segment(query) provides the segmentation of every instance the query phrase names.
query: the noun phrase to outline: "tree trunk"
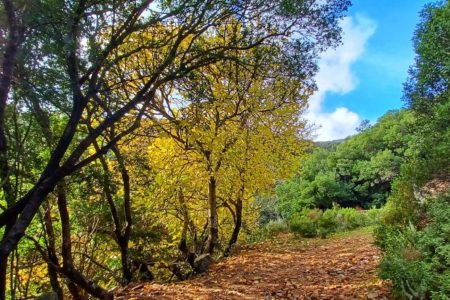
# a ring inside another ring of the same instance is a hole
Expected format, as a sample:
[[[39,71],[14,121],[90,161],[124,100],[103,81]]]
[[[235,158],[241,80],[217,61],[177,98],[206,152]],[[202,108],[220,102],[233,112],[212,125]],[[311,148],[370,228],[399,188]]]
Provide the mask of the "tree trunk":
[[[182,232],[180,240],[178,247],[182,254],[184,259],[189,263],[191,267],[194,267],[195,256],[195,252],[192,252],[189,247],[187,243],[187,234],[190,222],[190,220],[188,208],[186,204],[182,190],[180,190],[178,194],[178,199],[182,210],[183,216],[183,225]]]
[[[237,242],[240,231],[242,224],[242,207],[243,209],[242,199],[238,199],[236,202],[235,207],[235,213],[234,228],[227,247],[224,253],[225,257],[231,255],[231,251],[233,246]]]
[[[102,157],[99,158],[103,171],[103,185],[104,191],[110,210],[111,215],[114,225],[114,233],[121,255],[122,279],[122,284],[125,285],[129,284],[132,280],[132,272],[130,266],[128,255],[129,249],[129,243],[132,227],[131,198],[130,181],[128,172],[125,165],[125,162],[117,146],[113,146],[111,149],[116,157],[121,175],[124,189],[124,204],[125,226],[122,234],[122,223],[120,219],[119,213],[113,199],[113,183],[111,180],[112,175],[109,169],[106,159]],[[100,147],[95,140],[94,145],[96,151],[100,151]]]
[[[57,201],[61,222],[62,247],[63,269],[66,272],[71,270],[75,267],[73,265],[72,252],[71,235],[70,218],[69,213],[67,209],[67,199],[65,191],[65,187],[60,183],[57,188]],[[69,279],[68,286],[69,290],[72,295],[74,299],[81,299],[83,298],[77,286]]]
[[[63,291],[60,284],[58,280],[58,271],[55,266],[59,265],[58,259],[55,246],[55,235],[52,221],[51,216],[51,207],[48,199],[44,208],[45,209],[44,216],[44,225],[46,230],[47,236],[47,252],[48,258],[50,262],[47,263],[47,266],[50,283],[54,292],[55,292],[59,300],[63,300],[63,295],[64,297]]]
[[[8,35],[5,47],[5,51],[2,60],[0,79],[0,174],[1,186],[3,190],[8,207],[12,205],[14,201],[13,193],[9,178],[9,169],[7,151],[7,141],[5,131],[5,110],[13,76],[14,64],[18,51],[20,43],[20,31],[17,22],[15,9],[11,0],[3,0],[4,9],[8,23]],[[0,299],[6,299],[6,282],[9,250],[8,254],[0,253]],[[4,237],[8,235],[16,220],[16,217],[9,219],[5,226]]]
[[[124,238],[119,242],[119,246],[121,255],[122,275],[123,284],[125,285],[129,284],[132,280],[132,273],[129,265],[128,252],[128,240]]]
[[[90,280],[88,280],[79,272],[74,268],[71,247],[71,233],[69,213],[67,209],[67,200],[63,181],[58,186],[57,195],[58,193],[58,208],[60,213],[62,230],[62,248],[63,266],[62,271],[67,278],[71,283],[68,284],[69,289],[75,299],[85,299],[78,287],[82,288],[88,293],[93,296],[100,299],[113,299],[113,295]]]
[[[119,150],[118,146],[114,145],[111,149],[115,155],[117,159],[118,164],[122,179],[124,191],[124,205],[125,223],[125,227],[122,235],[121,236],[120,243],[122,267],[123,278],[125,284],[129,284],[132,280],[132,274],[129,260],[128,256],[129,252],[129,242],[132,231],[132,222],[131,201],[131,197],[130,178],[126,167],[125,162]]]
[[[8,261],[8,256],[4,257],[0,257],[0,272],[1,270],[0,278],[0,287],[2,294],[0,295],[0,299],[3,300],[7,299],[6,298],[7,279]]]
[[[208,191],[208,237],[206,249],[207,253],[213,254],[218,242],[218,221],[217,208],[216,185],[216,178],[211,174],[209,178]]]

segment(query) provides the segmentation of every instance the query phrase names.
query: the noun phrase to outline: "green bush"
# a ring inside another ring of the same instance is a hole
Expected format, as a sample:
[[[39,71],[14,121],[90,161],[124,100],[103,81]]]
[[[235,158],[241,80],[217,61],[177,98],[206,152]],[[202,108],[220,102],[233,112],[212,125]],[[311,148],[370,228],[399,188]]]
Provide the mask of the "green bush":
[[[304,210],[299,214],[293,216],[289,223],[290,230],[295,233],[303,237],[313,237],[317,236],[318,230],[318,219],[322,216],[322,211],[317,209],[312,210]]]
[[[401,298],[414,299],[424,299],[427,295],[428,287],[431,281],[429,266],[423,260],[423,255],[419,248],[420,240],[420,233],[412,226],[402,231],[395,227],[391,226],[382,226],[376,230],[377,244],[384,250],[385,254],[382,259],[379,266],[381,278],[391,280],[394,287],[394,293]]]
[[[400,225],[395,226],[387,224],[381,225],[376,231],[376,243],[383,250],[384,254],[380,266],[380,276],[384,279],[388,279],[392,281],[395,293],[402,298],[417,299],[449,299],[450,291],[450,195],[443,195],[438,198],[430,200],[427,209],[426,219],[428,224],[420,231],[413,225],[404,226]]]
[[[366,211],[365,210],[366,220],[366,225],[375,225],[381,223],[382,209],[379,209],[373,208]]]
[[[338,224],[339,231],[346,231],[354,229],[365,225],[365,214],[352,208],[337,208],[337,213],[336,217]]]
[[[283,220],[282,219],[278,219],[276,220],[272,220],[270,221],[266,224],[260,227],[249,236],[249,242],[257,242],[269,239],[281,233],[288,232],[289,230],[287,223]]]
[[[303,210],[299,213],[294,215],[289,222],[289,227],[291,231],[303,237],[314,237],[318,236],[325,238],[333,233],[351,230],[356,228],[376,224],[380,218],[381,209],[373,209],[366,211],[360,211],[353,208],[340,208],[337,204],[332,207],[334,208],[323,211],[317,209],[309,210]]]
[[[338,227],[337,218],[336,220],[337,214],[337,210],[333,208],[334,209],[325,210],[321,216],[317,221],[318,233],[320,237],[325,238],[329,235],[337,231]]]
[[[276,220],[273,220],[266,224],[265,229],[266,230],[268,235],[271,236],[273,236],[288,231],[288,227],[285,221],[280,219]]]

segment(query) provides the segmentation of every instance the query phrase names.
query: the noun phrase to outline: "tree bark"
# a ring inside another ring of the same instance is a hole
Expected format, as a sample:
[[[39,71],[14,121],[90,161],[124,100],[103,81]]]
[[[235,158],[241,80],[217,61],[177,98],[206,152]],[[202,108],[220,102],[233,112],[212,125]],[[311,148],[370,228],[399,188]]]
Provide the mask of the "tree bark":
[[[218,221],[217,208],[216,183],[216,179],[214,175],[210,175],[208,185],[208,237],[206,249],[207,253],[213,254],[218,242]]]
[[[59,300],[63,300],[63,295],[64,297],[63,291],[60,284],[58,280],[58,269],[54,266],[58,266],[59,264],[55,246],[55,236],[51,214],[51,207],[49,201],[47,200],[43,210],[45,210],[44,215],[44,225],[46,230],[47,236],[47,246],[46,244],[48,258],[50,262],[47,265],[48,272],[50,283],[54,292],[55,292]]]
[[[9,170],[7,150],[7,141],[5,131],[5,111],[12,80],[15,60],[19,49],[20,42],[20,29],[18,25],[17,18],[14,6],[12,0],[2,0],[8,23],[8,35],[4,54],[2,62],[0,78],[0,174],[1,186],[3,190],[8,207],[11,207],[15,201],[9,177]],[[8,256],[2,255],[0,253],[0,299],[5,299],[6,295],[6,282],[8,262]],[[9,233],[17,218],[9,218],[5,225],[4,237]]]
[[[117,159],[118,164],[122,179],[124,191],[124,205],[125,223],[125,227],[119,243],[121,250],[122,271],[123,275],[124,283],[129,284],[132,280],[132,274],[129,260],[128,256],[129,252],[129,242],[132,230],[132,222],[131,201],[131,197],[130,178],[122,155],[121,154],[117,145],[115,145],[111,148]]]
[[[231,251],[233,246],[237,242],[240,231],[242,224],[242,212],[243,206],[242,199],[240,198],[236,201],[235,206],[235,211],[234,228],[226,249],[224,253],[225,257],[231,255]]]
[[[182,210],[183,218],[183,226],[180,241],[178,247],[178,248],[182,254],[184,259],[189,263],[191,267],[194,267],[195,256],[195,252],[191,251],[190,248],[187,243],[187,233],[189,228],[190,220],[188,208],[185,201],[183,192],[180,188],[180,190],[178,193],[178,199]]]
[[[62,184],[59,184],[57,188],[57,201],[61,222],[62,248],[63,267],[62,269],[66,272],[70,272],[74,268],[73,264],[72,253],[71,235],[70,218],[69,213],[67,209],[67,199],[66,195],[65,188]],[[74,299],[81,299],[83,298],[77,286],[69,279],[68,286],[69,290],[72,295]]]

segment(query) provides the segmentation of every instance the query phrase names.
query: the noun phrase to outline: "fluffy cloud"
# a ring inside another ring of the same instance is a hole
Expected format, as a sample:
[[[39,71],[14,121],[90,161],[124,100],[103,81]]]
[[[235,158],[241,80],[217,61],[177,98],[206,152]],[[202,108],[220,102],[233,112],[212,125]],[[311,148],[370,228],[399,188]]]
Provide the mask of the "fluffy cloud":
[[[317,128],[315,136],[315,140],[322,141],[344,138],[355,133],[355,129],[361,121],[361,118],[355,113],[344,107],[339,107],[330,113],[323,111],[322,105],[325,100],[328,93],[346,94],[356,88],[358,80],[352,72],[351,65],[363,55],[366,43],[375,31],[376,27],[373,21],[365,17],[357,16],[355,18],[351,17],[344,18],[341,23],[343,31],[343,44],[335,49],[331,49],[322,54],[319,61],[319,66],[320,70],[316,76],[318,91],[310,98],[309,109],[307,115],[307,119],[314,124]]]

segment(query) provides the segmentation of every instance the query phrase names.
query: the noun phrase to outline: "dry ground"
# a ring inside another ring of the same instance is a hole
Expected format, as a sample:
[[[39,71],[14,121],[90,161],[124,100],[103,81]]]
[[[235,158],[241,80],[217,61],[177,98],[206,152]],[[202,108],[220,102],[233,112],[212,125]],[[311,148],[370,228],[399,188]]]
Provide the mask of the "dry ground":
[[[244,247],[233,257],[224,259],[213,265],[207,274],[184,282],[171,284],[160,284],[154,283],[137,285],[117,294],[117,299],[389,299],[389,285],[377,278],[376,268],[379,257],[379,252],[373,244],[373,239],[369,230],[360,230],[326,239],[297,240],[290,235],[279,236],[276,240]]]

